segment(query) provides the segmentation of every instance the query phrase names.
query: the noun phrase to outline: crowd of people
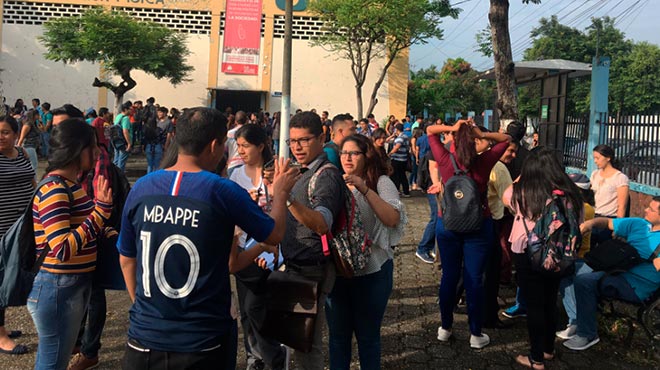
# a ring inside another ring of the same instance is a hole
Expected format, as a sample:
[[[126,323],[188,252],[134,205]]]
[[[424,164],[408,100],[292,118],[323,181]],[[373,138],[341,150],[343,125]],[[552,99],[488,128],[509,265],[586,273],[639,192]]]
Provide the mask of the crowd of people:
[[[88,369],[98,366],[105,313],[104,277],[93,272],[114,262],[132,301],[123,369],[235,369],[239,319],[242,327],[248,369],[287,369],[291,358],[299,369],[324,369],[322,329],[327,323],[330,369],[350,369],[354,335],[361,369],[381,368],[381,325],[393,287],[395,249],[402,238],[408,219],[402,199],[419,190],[429,202],[430,216],[415,253],[422,263],[438,263],[442,271],[438,292],[440,321],[436,340],[451,341],[457,307],[466,303],[471,347],[480,350],[492,342],[483,329],[507,330],[510,318],[527,317],[530,351],[515,358],[520,365],[539,370],[555,357],[555,337],[571,350],[584,350],[598,343],[597,304],[600,295],[642,302],[660,287],[660,260],[654,252],[660,243],[660,196],[652,199],[642,218],[629,218],[629,185],[610,147],[599,144],[592,153],[598,169],[591,176],[567,174],[551,148],[525,146],[525,126],[515,121],[493,132],[467,118],[448,124],[442,120],[391,116],[380,124],[373,115],[357,121],[351,115],[301,110],[291,117],[288,141],[279,144],[280,114],[197,108],[170,110],[149,100],[124,103],[116,116],[106,107],[84,112],[69,104],[50,111],[50,105],[33,98],[31,109],[18,102],[0,118],[0,237],[31,206],[37,255],[45,255],[26,303],[39,335],[35,369]],[[277,271],[315,285],[315,313],[306,334],[294,333],[311,343],[306,351],[272,336],[265,329],[272,299],[268,280]],[[559,256],[550,261],[553,273],[542,272],[529,257],[529,248],[556,198],[565,217],[580,223]],[[621,274],[605,276],[585,262],[585,253],[614,238],[623,237],[646,261]],[[360,219],[347,221],[369,239],[362,266],[349,274],[337,264],[344,257],[332,251],[349,213]],[[125,174],[128,156],[142,151],[147,159],[147,173],[129,189]],[[0,352],[21,355],[30,349],[13,341],[22,333],[4,329],[4,307],[0,312]],[[515,283],[517,287],[516,304],[500,312],[499,285]],[[557,297],[561,296],[568,319],[565,329],[558,331]],[[563,257],[576,261],[568,273],[553,264]],[[290,148],[290,160],[273,156],[282,144]],[[39,156],[49,161],[43,177],[36,174]],[[474,201],[467,210],[457,206],[464,200]],[[236,279],[236,295],[231,291],[230,274]],[[111,260],[100,255],[117,248]],[[465,217],[457,227],[455,216]]]

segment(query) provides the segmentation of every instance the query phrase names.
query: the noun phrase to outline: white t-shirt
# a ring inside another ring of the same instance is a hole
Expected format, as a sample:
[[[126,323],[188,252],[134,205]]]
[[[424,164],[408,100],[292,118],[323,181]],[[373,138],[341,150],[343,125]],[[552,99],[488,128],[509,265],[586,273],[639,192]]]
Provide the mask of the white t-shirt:
[[[266,187],[263,181],[263,178],[260,179],[258,186],[254,186],[251,178],[245,173],[246,166],[241,166],[232,172],[230,179],[247,191],[255,189],[259,189],[260,193],[257,204],[263,209],[265,213],[270,213],[270,207],[269,200]],[[242,247],[245,245],[247,236],[244,232],[239,239],[239,246]]]
[[[626,175],[619,171],[607,178],[602,177],[602,170],[599,169],[593,172],[590,179],[591,185],[595,195],[595,211],[597,215],[606,216],[612,216],[616,217],[618,207],[617,190],[623,186],[629,186],[629,180]]]

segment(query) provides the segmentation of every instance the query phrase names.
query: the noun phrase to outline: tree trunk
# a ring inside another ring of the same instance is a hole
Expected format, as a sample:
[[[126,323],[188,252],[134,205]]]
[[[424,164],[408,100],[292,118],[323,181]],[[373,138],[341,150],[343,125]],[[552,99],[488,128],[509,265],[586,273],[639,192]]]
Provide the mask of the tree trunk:
[[[496,108],[498,112],[499,119],[505,123],[518,119],[518,113],[515,78],[509,30],[509,21],[508,17],[509,7],[509,0],[490,0],[489,19],[491,27],[491,31],[494,61],[494,69],[497,86],[497,99]]]
[[[389,68],[393,63],[396,57],[396,53],[392,54],[394,55],[389,55],[388,61],[382,70],[380,75],[374,86],[372,91],[368,108],[366,112],[366,116],[373,113],[374,108],[378,102],[377,95],[378,91],[382,84]]]
[[[137,85],[136,81],[132,78],[130,74],[131,70],[126,70],[121,73],[122,82],[117,85],[114,85],[108,81],[102,81],[97,78],[96,77],[92,85],[92,86],[102,88],[100,87],[106,88],[110,90],[114,93],[115,97],[115,101],[114,112],[115,115],[121,113],[121,106],[123,102],[123,97],[127,91],[131,90]]]
[[[357,108],[357,118],[358,120],[363,118],[363,110],[362,89],[362,85],[360,84],[356,84],[355,88],[356,88]]]

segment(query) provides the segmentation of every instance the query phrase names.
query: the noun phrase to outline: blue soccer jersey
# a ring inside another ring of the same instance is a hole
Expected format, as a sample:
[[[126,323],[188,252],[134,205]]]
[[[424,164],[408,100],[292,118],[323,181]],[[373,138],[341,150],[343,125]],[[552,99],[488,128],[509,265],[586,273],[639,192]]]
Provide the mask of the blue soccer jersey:
[[[135,302],[131,308],[128,336],[148,348],[161,351],[184,352],[195,352],[217,347],[233,322],[230,315],[230,290],[228,262],[235,224],[256,240],[264,241],[274,229],[274,221],[253,202],[247,192],[236,184],[209,172],[178,172],[161,170],[141,178],[129,193],[122,217],[122,227],[117,246],[121,255],[136,259],[137,265]]]

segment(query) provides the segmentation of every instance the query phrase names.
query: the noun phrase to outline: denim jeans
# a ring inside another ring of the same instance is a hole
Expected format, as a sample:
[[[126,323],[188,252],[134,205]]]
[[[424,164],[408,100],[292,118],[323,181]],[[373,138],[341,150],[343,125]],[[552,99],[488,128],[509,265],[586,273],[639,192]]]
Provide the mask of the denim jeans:
[[[147,173],[150,173],[158,169],[163,156],[163,146],[159,144],[146,144],[145,151],[148,165],[147,169]]]
[[[381,340],[380,335],[382,321],[393,284],[393,261],[390,259],[383,264],[380,271],[363,276],[357,276],[351,279],[337,277],[333,291],[329,294],[325,304],[329,335],[330,370],[349,369],[351,361],[352,337],[354,333],[357,341],[361,370],[381,369]]]
[[[46,132],[42,132],[40,133],[41,139],[41,154],[44,158],[48,156],[50,133]]]
[[[593,271],[587,264],[583,264],[576,270],[576,274],[573,280],[574,292],[571,298],[571,290],[565,290],[565,296],[564,303],[567,308],[567,312],[571,311],[575,312],[577,326],[577,335],[590,339],[594,338],[598,335],[597,314],[598,298],[600,295],[612,298],[616,298],[635,303],[639,303],[640,299],[624,277],[620,275],[614,276],[608,276],[604,278],[599,288],[599,280],[606,274],[601,271]]]
[[[29,157],[30,162],[32,167],[35,172],[35,180],[39,177],[37,176],[38,164],[38,156],[35,148],[31,147],[24,147],[25,150]]]
[[[412,160],[412,170],[410,173],[409,178],[409,182],[410,186],[414,186],[412,185],[415,184],[417,180],[418,169],[418,165],[414,156],[411,156]]]
[[[438,206],[437,199],[435,194],[426,194],[430,209],[430,219],[424,230],[421,240],[417,248],[417,252],[423,255],[423,254],[432,252],[435,248],[436,242],[436,224],[438,217]]]
[[[484,218],[481,230],[473,233],[456,233],[445,229],[440,216],[436,225],[436,234],[443,271],[440,283],[439,293],[442,328],[449,330],[453,327],[453,313],[456,303],[457,286],[461,272],[461,266],[463,266],[463,277],[466,293],[469,325],[471,334],[477,336],[481,335],[483,320],[484,298],[484,291],[483,278],[488,258],[492,255],[493,243],[493,220],[489,217]]]
[[[114,157],[113,162],[116,166],[124,172],[127,159],[129,155],[127,151],[115,149],[114,153],[115,153]]]
[[[90,297],[92,278],[92,273],[72,274],[53,274],[42,270],[37,275],[28,298],[27,306],[37,329],[39,343],[36,356],[35,369],[65,369],[70,359],[82,319]]]

